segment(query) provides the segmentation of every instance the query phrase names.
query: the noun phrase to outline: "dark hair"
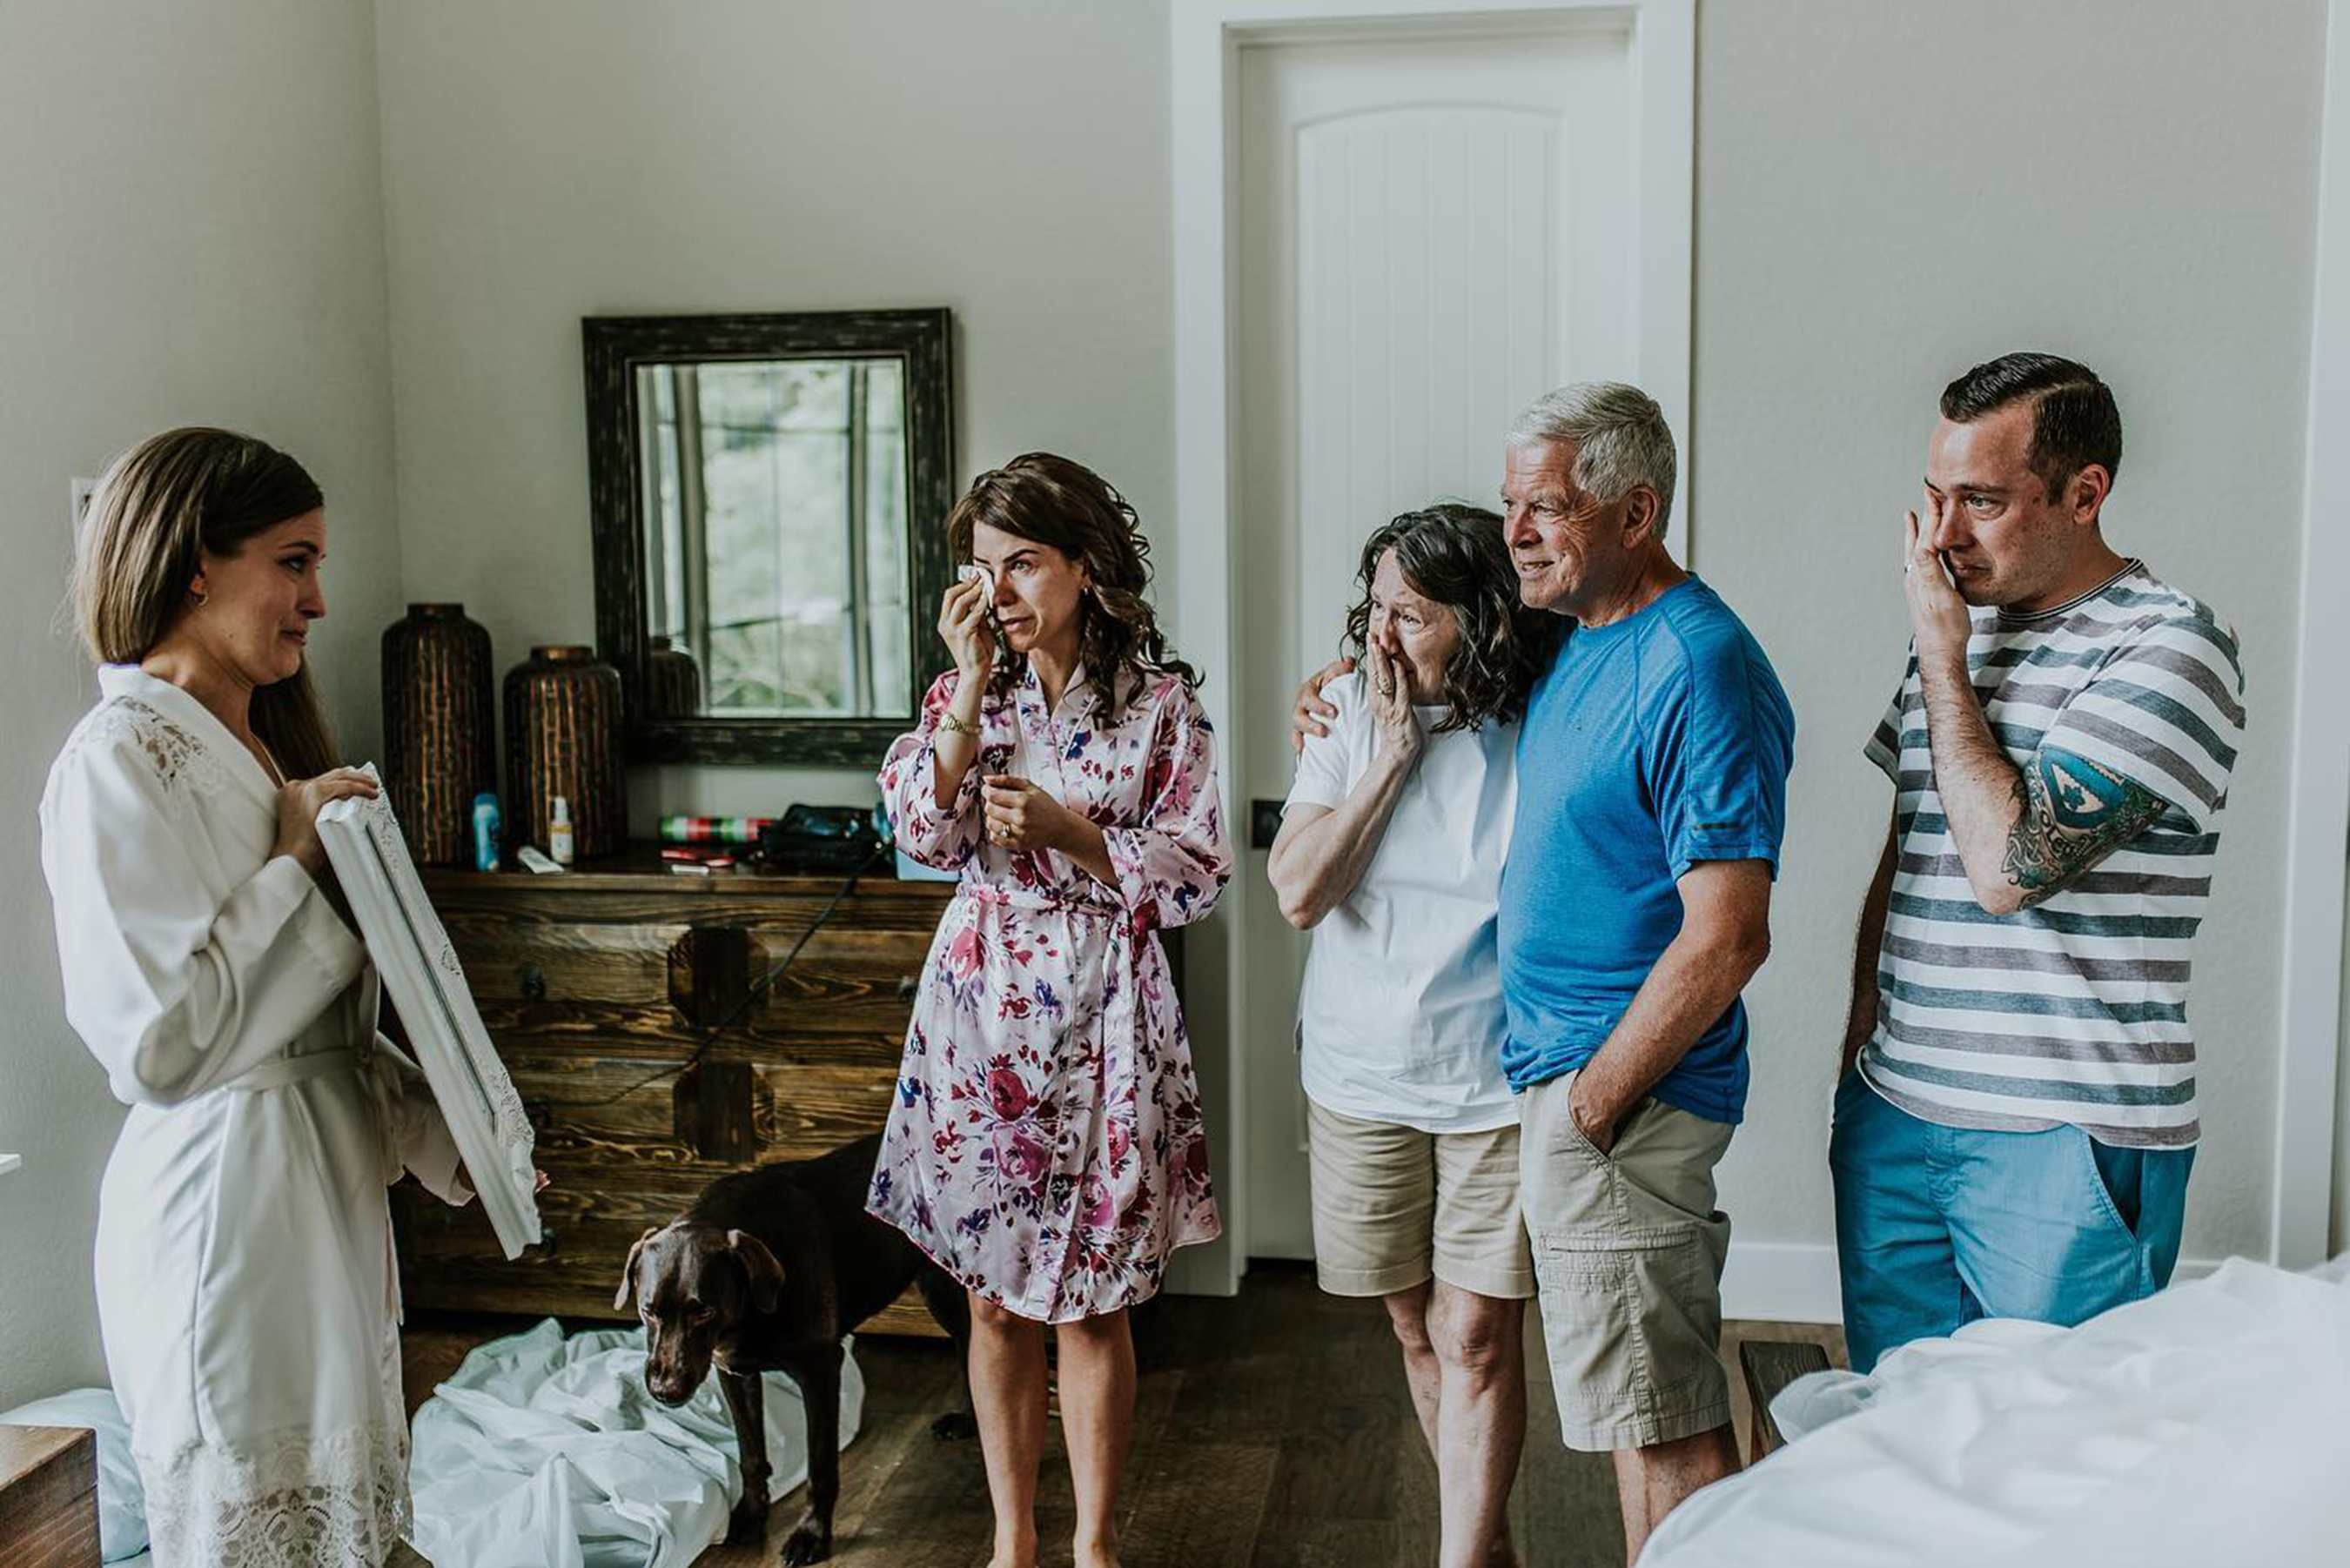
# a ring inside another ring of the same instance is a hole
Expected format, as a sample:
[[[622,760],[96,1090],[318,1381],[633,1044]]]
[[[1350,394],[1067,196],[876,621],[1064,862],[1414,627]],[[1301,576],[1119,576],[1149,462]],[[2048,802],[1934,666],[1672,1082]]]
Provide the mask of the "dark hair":
[[[1941,416],[1956,422],[1969,422],[2027,399],[2034,401],[2033,436],[2026,462],[2043,485],[2048,501],[2058,501],[2067,482],[2086,466],[2096,465],[2116,477],[2122,452],[2122,424],[2113,393],[2092,370],[2074,361],[2045,353],[2018,352],[1976,366],[1949,384],[1940,397]]]
[[[1172,652],[1146,595],[1149,577],[1149,547],[1133,508],[1107,482],[1080,463],[1051,453],[1031,452],[981,474],[948,514],[950,553],[958,565],[971,562],[975,527],[982,524],[1057,550],[1084,568],[1092,589],[1079,604],[1079,659],[1106,713],[1116,719],[1135,692],[1122,691],[1121,675],[1172,674],[1196,687],[1199,675]],[[998,627],[991,691],[1003,695],[1025,671],[1025,659],[1010,649]]]
[[[324,505],[318,484],[294,458],[256,439],[224,430],[183,427],[151,437],[111,461],[92,494],[78,540],[73,594],[79,630],[91,655],[104,663],[132,664],[141,661],[183,613],[203,557],[239,555],[253,536]],[[305,660],[293,676],[254,691],[249,712],[252,728],[290,777],[312,777],[336,766],[335,747]]]
[[[1367,650],[1372,585],[1383,556],[1392,547],[1401,574],[1414,591],[1446,607],[1461,635],[1444,670],[1442,700],[1450,711],[1435,731],[1476,730],[1489,720],[1513,723],[1523,717],[1532,686],[1554,656],[1565,622],[1557,616],[1524,607],[1498,514],[1464,503],[1441,502],[1398,516],[1371,534],[1363,546],[1357,575],[1361,596],[1347,616],[1344,650],[1359,659]]]

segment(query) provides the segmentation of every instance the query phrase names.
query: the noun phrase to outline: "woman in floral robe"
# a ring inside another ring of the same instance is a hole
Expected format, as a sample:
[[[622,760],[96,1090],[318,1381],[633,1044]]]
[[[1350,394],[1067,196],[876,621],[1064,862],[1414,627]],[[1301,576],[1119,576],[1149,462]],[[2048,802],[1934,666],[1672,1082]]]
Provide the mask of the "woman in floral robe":
[[[1133,1420],[1134,1364],[1125,1310],[1157,1293],[1172,1249],[1218,1235],[1197,1085],[1158,929],[1201,919],[1217,900],[1232,862],[1213,774],[1212,735],[1186,666],[1170,653],[1145,597],[1147,549],[1129,507],[1097,476],[1066,459],[1034,453],[982,476],[949,517],[950,544],[965,578],[945,596],[939,625],[956,663],[928,692],[917,729],[892,746],[879,781],[900,847],[962,877],[925,966],[869,1208],[906,1232],[967,1286],[973,1312],[971,1376],[996,1512],[996,1568],[1029,1568],[1036,1557],[1033,1500],[1045,1424],[1045,1324],[1058,1325],[1061,1402],[1076,1497],[1076,1562],[1083,1568],[1115,1563],[1114,1496]]]

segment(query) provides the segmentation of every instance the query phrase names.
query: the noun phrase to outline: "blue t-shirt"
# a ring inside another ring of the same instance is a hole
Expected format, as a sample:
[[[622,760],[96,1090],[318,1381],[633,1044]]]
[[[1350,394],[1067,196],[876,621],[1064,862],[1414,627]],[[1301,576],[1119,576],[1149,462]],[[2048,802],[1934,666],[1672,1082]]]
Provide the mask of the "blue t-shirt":
[[[1764,653],[1730,607],[1703,582],[1691,576],[1623,621],[1575,630],[1534,690],[1518,743],[1517,823],[1500,891],[1499,952],[1509,1027],[1502,1061],[1513,1087],[1521,1090],[1581,1066],[1603,1045],[1683,920],[1677,881],[1696,861],[1761,858],[1777,869],[1794,730],[1793,711]],[[1659,1100],[1717,1122],[1739,1122],[1747,1092],[1746,1012],[1735,1000],[1652,1092]]]

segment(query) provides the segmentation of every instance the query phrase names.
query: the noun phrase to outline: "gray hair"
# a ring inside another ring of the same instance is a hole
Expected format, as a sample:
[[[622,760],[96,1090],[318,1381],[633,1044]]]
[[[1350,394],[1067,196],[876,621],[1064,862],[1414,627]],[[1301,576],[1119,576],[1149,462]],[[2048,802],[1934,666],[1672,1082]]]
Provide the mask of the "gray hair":
[[[1585,381],[1558,388],[1527,407],[1515,421],[1508,439],[1513,446],[1558,441],[1575,448],[1574,482],[1604,504],[1619,500],[1636,485],[1646,484],[1659,496],[1659,509],[1654,528],[1659,538],[1673,502],[1677,470],[1675,441],[1659,404],[1639,389],[1619,382]]]

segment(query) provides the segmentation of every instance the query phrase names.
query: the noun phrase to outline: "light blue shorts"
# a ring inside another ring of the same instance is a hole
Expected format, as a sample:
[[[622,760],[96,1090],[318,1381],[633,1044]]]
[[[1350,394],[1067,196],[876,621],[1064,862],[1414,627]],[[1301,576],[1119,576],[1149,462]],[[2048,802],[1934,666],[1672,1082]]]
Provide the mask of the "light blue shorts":
[[[2147,1296],[2168,1282],[2178,1254],[2192,1148],[2143,1149],[2102,1146],[2074,1126],[2036,1132],[1977,1130],[1933,1124],[1890,1104],[1853,1070],[1837,1087],[1831,1147],[1845,1326],[1851,1366],[1866,1373],[1884,1353],[1915,1339],[1949,1334],[1963,1324],[1986,1316],[2020,1317],[2070,1326],[2116,1305]]]

